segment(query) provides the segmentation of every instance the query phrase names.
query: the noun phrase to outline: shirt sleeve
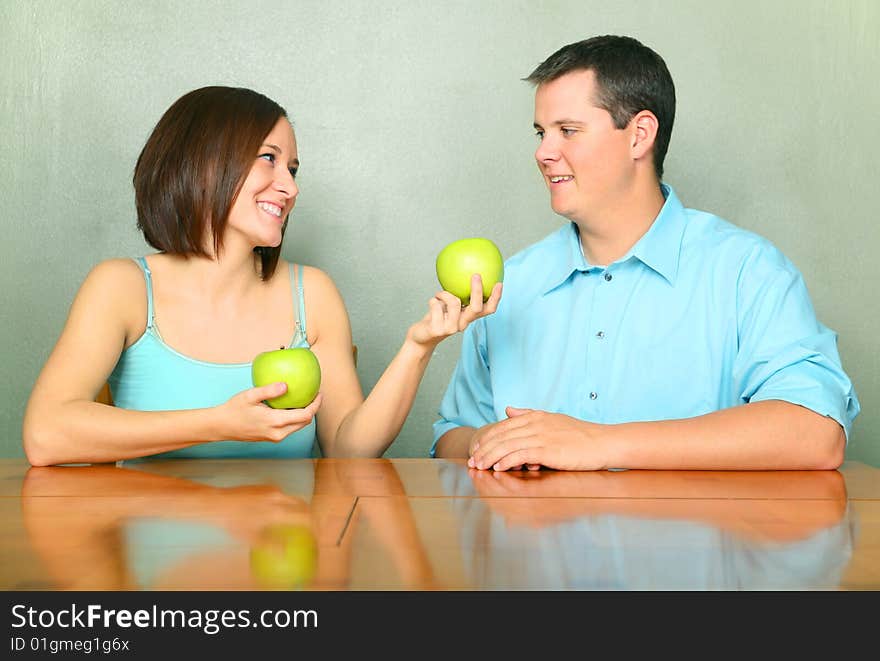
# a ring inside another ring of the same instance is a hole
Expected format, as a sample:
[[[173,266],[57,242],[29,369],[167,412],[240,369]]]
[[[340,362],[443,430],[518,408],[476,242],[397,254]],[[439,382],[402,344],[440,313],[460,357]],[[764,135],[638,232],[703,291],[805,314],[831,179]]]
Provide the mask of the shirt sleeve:
[[[495,421],[494,402],[490,377],[486,336],[486,319],[479,319],[468,326],[463,335],[460,357],[441,403],[439,411],[439,418],[433,425],[434,441],[430,450],[430,456],[434,457],[438,440],[447,432],[460,426],[481,427]]]
[[[759,246],[746,261],[738,284],[737,315],[739,347],[734,367],[734,380],[741,400],[746,403],[769,400],[782,400],[803,406],[837,421],[844,428],[848,442],[853,422],[861,409],[852,384],[842,368],[837,346],[837,335],[817,320],[806,286],[800,273],[783,254],[768,243]]]

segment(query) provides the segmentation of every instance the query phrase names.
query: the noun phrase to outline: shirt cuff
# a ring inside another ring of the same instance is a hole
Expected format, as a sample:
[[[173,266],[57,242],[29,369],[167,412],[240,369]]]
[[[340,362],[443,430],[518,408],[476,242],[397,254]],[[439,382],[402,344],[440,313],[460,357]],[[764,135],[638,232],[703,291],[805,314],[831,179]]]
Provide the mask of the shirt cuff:
[[[813,393],[806,391],[795,392],[779,390],[770,387],[759,391],[749,399],[750,403],[759,401],[780,400],[805,407],[823,416],[830,417],[840,424],[845,431],[847,446],[849,442],[853,421],[859,411],[859,405],[857,399],[851,394],[835,404],[829,401],[826,393],[819,392]]]

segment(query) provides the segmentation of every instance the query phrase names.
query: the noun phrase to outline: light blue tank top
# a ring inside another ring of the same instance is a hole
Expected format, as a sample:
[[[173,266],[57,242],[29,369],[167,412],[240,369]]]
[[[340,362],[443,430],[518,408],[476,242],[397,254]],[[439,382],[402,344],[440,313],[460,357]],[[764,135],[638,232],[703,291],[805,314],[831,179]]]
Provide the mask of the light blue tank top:
[[[149,411],[207,408],[222,404],[235,394],[253,386],[250,362],[231,364],[203,362],[184,355],[165,344],[155,324],[151,273],[144,257],[136,260],[144,273],[148,301],[147,326],[142,336],[123,352],[108,380],[115,406],[127,409]],[[314,419],[308,426],[290,435],[279,443],[230,441],[208,442],[155,455],[149,458],[311,458],[316,434]],[[290,264],[290,283],[296,282],[293,292],[296,321],[294,334],[289,347],[309,347],[307,340],[301,264],[294,273],[294,265]]]

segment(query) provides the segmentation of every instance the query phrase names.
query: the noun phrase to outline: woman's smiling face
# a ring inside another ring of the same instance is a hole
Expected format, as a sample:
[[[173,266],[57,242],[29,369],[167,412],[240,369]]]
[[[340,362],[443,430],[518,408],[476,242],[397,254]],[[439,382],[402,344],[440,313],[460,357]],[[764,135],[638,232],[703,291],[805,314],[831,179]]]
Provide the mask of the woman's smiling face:
[[[282,228],[295,203],[299,191],[295,178],[299,166],[296,141],[291,125],[285,117],[281,117],[264,139],[255,156],[255,160],[236,198],[229,215],[226,232],[236,232],[244,236],[255,247],[259,246],[274,247],[280,245],[282,238]]]

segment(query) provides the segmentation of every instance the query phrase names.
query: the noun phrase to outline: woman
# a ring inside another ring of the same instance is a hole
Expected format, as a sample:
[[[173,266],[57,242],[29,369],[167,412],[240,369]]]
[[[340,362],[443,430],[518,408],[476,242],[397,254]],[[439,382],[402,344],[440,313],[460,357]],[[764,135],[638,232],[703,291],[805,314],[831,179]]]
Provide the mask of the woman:
[[[350,324],[342,298],[331,279],[317,268],[289,264],[280,259],[282,237],[298,193],[296,140],[285,110],[269,98],[248,89],[207,86],[184,95],[165,112],[139,155],[133,178],[139,227],[149,244],[161,252],[136,260],[119,259],[102,262],[90,272],[75,298],[64,330],[34,386],[23,421],[24,450],[33,465],[115,461],[139,457],[309,457],[316,439],[324,456],[380,456],[399,434],[435,345],[476,319],[495,311],[502,291],[498,284],[484,304],[478,275],[473,278],[471,302],[466,308],[449,292],[436,293],[424,318],[410,327],[402,347],[365,400],[355,373]],[[305,409],[275,410],[262,403],[285,392],[285,383],[251,388],[251,362],[257,354],[280,346],[311,347],[322,369],[322,393]],[[116,406],[109,406],[93,401],[108,379]]]

